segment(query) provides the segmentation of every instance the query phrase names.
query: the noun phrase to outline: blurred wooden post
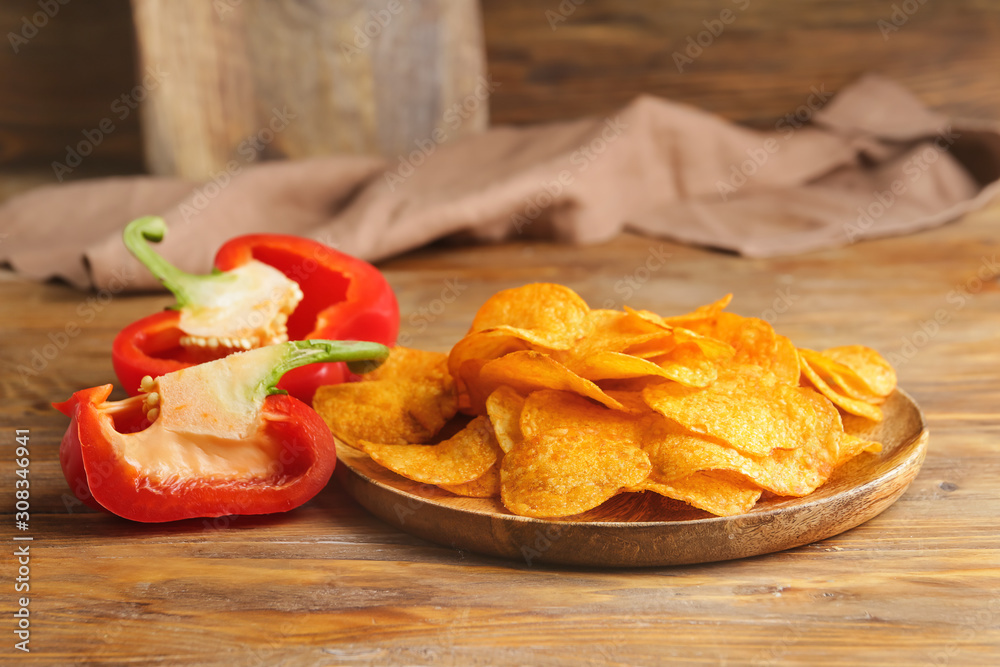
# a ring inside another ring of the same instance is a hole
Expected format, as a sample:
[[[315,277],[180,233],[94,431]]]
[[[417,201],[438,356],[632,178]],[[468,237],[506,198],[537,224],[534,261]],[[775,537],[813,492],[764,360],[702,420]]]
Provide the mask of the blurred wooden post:
[[[146,164],[152,173],[206,180],[235,160],[242,164],[258,158],[295,158],[338,153],[383,155],[391,159],[427,145],[484,129],[489,121],[482,24],[477,0],[388,0],[374,3],[366,0],[132,0],[141,76],[157,76],[141,103]]]

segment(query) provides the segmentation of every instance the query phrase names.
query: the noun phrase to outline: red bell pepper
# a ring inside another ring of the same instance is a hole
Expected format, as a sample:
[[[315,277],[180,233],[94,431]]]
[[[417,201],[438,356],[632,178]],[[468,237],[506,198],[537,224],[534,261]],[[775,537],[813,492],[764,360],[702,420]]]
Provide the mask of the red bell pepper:
[[[160,375],[235,352],[287,340],[320,339],[369,341],[393,345],[399,329],[399,309],[393,290],[382,274],[370,264],[309,239],[290,235],[256,234],[232,238],[216,252],[214,273],[201,276],[182,272],[158,255],[146,241],[161,241],[167,229],[162,218],[148,217],[130,222],[123,235],[126,246],[178,299],[171,309],[139,320],[121,330],[113,342],[112,361],[116,374],[128,393],[136,394],[142,377]],[[279,386],[309,404],[317,386],[342,382],[348,375],[343,363],[310,365],[287,374]]]
[[[135,521],[160,522],[199,517],[282,512],[303,505],[328,483],[336,462],[334,438],[326,425],[313,409],[275,387],[282,374],[306,364],[345,360],[355,373],[370,370],[387,357],[389,349],[377,343],[309,340],[285,342],[229,356],[141,382],[141,393],[121,401],[107,402],[112,384],[77,391],[69,400],[53,406],[73,418],[60,446],[60,459],[65,476],[75,495],[89,505]]]

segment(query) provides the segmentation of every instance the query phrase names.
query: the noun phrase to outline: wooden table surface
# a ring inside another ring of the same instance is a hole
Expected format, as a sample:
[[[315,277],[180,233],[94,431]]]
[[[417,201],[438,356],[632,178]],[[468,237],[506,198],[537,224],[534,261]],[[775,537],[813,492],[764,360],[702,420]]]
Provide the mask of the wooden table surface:
[[[923,233],[788,258],[753,260],[627,235],[603,245],[576,248],[540,243],[430,248],[381,265],[400,297],[406,343],[444,352],[463,334],[478,306],[495,290],[534,281],[557,281],[577,289],[593,306],[630,306],[674,314],[734,291],[733,312],[766,317],[802,347],[870,344],[896,363],[901,384],[923,407],[931,433],[926,463],[901,500],[866,524],[820,543],[744,560],[667,568],[620,570],[563,568],[483,557],[416,539],[374,519],[333,483],[306,506],[284,515],[140,525],[86,509],[71,499],[56,454],[68,420],[48,406],[79,388],[115,381],[108,350],[117,329],[169,302],[163,295],[88,294],[2,274],[0,292],[3,447],[3,576],[1,664],[408,665],[883,665],[995,665],[1000,659],[1000,376],[1000,204],[953,224]],[[30,519],[27,531],[15,530],[13,453],[16,428],[30,431]],[[14,611],[21,596],[30,596],[30,654],[17,651]],[[16,593],[15,549],[30,545],[30,593]]]

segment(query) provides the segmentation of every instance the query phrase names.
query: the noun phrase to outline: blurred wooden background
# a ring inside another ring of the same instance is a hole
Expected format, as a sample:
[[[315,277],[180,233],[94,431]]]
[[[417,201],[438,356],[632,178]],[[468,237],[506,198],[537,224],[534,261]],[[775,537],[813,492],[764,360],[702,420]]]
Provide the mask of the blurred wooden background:
[[[987,0],[885,0],[840,0],[482,0],[488,72],[498,85],[490,100],[490,121],[494,124],[539,122],[609,112],[643,91],[683,101],[748,124],[766,126],[805,102],[813,86],[833,92],[866,71],[877,71],[901,81],[931,106],[960,117],[1000,119],[1000,88],[995,81],[1000,58],[1000,3]],[[61,4],[59,0],[4,0],[0,10],[0,150],[0,170],[17,175],[37,168],[40,179],[51,178],[51,162],[65,159],[66,149],[108,117],[115,125],[70,177],[143,171],[143,148],[138,113],[111,106],[136,85],[138,71],[132,18],[129,0],[91,0]],[[230,5],[241,0],[212,0]]]

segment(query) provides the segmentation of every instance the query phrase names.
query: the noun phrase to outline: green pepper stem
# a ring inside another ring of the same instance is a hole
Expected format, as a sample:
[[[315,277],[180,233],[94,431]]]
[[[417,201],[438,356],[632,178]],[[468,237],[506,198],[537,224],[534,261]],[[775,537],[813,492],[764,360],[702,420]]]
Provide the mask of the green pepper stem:
[[[177,300],[176,309],[197,303],[197,293],[196,284],[208,280],[228,279],[224,274],[197,275],[185,272],[170,263],[153,249],[148,242],[159,243],[165,236],[167,229],[165,222],[162,218],[154,216],[146,216],[130,222],[123,231],[123,241],[128,250],[169,290],[174,294]]]
[[[334,362],[347,362],[352,372],[361,373],[374,370],[389,356],[389,348],[377,343],[358,341],[339,341],[308,339],[281,343],[274,346],[285,352],[269,374],[260,382],[268,395],[286,393],[276,387],[282,376],[292,369],[313,363]]]

